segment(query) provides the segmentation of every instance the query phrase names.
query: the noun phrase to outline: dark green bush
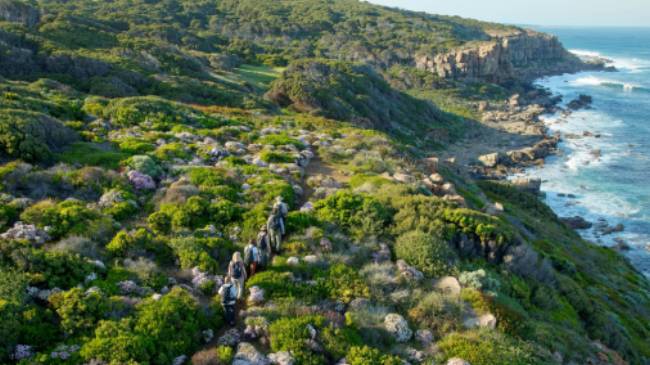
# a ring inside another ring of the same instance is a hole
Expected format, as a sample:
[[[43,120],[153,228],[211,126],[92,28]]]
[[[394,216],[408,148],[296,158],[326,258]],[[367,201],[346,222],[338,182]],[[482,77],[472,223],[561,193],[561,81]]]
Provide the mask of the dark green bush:
[[[437,277],[446,275],[450,273],[454,267],[456,259],[456,254],[446,241],[440,237],[418,231],[412,231],[398,237],[395,244],[395,253],[397,257],[416,267],[428,276]]]
[[[60,148],[72,142],[77,138],[73,130],[66,127],[57,120],[40,113],[20,110],[4,109],[0,114],[0,153],[15,158],[19,158],[26,161],[46,161],[51,159],[53,150]]]
[[[294,356],[298,363],[311,365],[326,364],[325,358],[321,355],[314,353],[305,346],[305,342],[310,339],[310,333],[307,326],[310,325],[317,329],[321,328],[324,323],[324,319],[319,316],[303,316],[296,318],[283,318],[275,321],[269,326],[270,344],[271,350],[275,352],[280,351],[290,351]]]
[[[98,213],[86,207],[83,202],[75,200],[68,200],[61,202],[56,202],[52,200],[44,200],[26,208],[20,216],[23,221],[34,224],[41,228],[50,227],[49,234],[54,238],[58,238],[68,234],[83,235],[87,233],[89,223],[94,220],[100,218]]]
[[[391,209],[383,205],[376,199],[372,197],[354,193],[347,191],[338,191],[338,192],[322,200],[318,201],[314,204],[315,214],[319,219],[339,225],[348,229],[360,237],[367,235],[375,235],[382,234],[391,221],[392,215]]]
[[[99,320],[105,318],[109,308],[109,303],[107,298],[103,297],[102,292],[93,292],[85,293],[81,288],[73,288],[67,291],[56,293],[50,296],[48,300],[56,312],[59,317],[61,327],[67,336],[74,336],[89,333],[94,329]]]
[[[349,350],[346,356],[347,362],[351,365],[398,365],[403,363],[402,360],[395,356],[387,355],[376,349],[368,346],[352,346]]]

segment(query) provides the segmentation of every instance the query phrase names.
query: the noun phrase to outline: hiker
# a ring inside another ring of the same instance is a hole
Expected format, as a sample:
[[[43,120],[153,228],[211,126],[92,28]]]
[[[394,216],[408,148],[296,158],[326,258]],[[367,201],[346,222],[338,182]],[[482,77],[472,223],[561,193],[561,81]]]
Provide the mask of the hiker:
[[[273,209],[272,213],[269,217],[267,221],[267,227],[269,235],[271,245],[275,252],[279,254],[281,245],[282,237],[284,230],[282,219],[280,214],[277,209]]]
[[[254,276],[260,263],[260,253],[258,248],[256,245],[256,239],[251,239],[247,245],[244,250],[244,262],[248,271],[248,277]]]
[[[257,247],[259,251],[260,255],[260,262],[259,267],[265,268],[269,264],[271,256],[271,248],[270,239],[266,225],[263,225],[260,230],[257,237]]]
[[[235,325],[236,302],[238,293],[236,288],[233,284],[231,279],[228,275],[224,280],[224,284],[220,288],[218,293],[221,297],[221,303],[224,310],[224,315],[226,323],[231,326]]]
[[[237,290],[236,299],[242,299],[244,292],[244,284],[247,277],[246,268],[241,256],[240,252],[235,252],[233,255],[228,267],[228,274]]]
[[[282,222],[282,230],[281,232],[283,236],[286,233],[284,224],[286,220],[288,214],[288,210],[289,210],[288,206],[283,200],[282,196],[278,196],[272,208],[272,211],[275,212],[275,211],[279,212]]]

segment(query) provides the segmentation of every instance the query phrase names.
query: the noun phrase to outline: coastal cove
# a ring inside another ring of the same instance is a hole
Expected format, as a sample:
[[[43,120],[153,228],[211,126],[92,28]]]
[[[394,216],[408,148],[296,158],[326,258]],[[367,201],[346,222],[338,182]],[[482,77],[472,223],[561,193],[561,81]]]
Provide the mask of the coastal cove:
[[[569,113],[562,112],[540,116],[550,135],[560,134],[562,139],[558,146],[558,153],[547,158],[544,165],[530,168],[521,175],[542,180],[541,190],[545,193],[545,202],[561,217],[572,218],[581,229],[577,230],[583,237],[593,242],[619,250],[646,276],[650,275],[650,190],[648,183],[650,176],[650,125],[647,118],[650,113],[650,46],[650,29],[543,28],[542,31],[553,33],[574,53],[581,56],[603,57],[611,61],[617,72],[599,72],[593,71],[543,78],[535,83],[562,97],[564,105],[584,93],[594,99],[589,108]]]

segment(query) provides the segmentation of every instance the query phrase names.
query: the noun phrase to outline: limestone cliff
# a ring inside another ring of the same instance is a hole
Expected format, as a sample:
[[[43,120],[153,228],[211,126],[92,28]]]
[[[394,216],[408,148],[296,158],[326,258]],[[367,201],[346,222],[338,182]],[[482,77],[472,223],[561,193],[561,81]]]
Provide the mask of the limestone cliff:
[[[598,66],[591,64],[586,64],[566,50],[555,36],[528,30],[522,30],[506,34],[495,34],[491,40],[480,42],[472,42],[450,52],[439,54],[419,54],[415,59],[417,68],[435,73],[440,77],[458,79],[468,78],[500,83],[516,80],[530,80],[545,75],[577,71]]]

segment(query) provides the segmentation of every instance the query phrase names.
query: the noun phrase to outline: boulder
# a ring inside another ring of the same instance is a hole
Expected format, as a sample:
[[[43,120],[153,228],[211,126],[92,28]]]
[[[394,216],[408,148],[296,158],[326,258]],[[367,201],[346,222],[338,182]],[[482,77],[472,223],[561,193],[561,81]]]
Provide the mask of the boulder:
[[[421,345],[425,347],[430,345],[433,341],[433,334],[431,330],[425,329],[419,329],[415,334],[415,338]]]
[[[541,185],[542,181],[538,178],[528,178],[523,177],[519,178],[512,179],[510,183],[516,188],[520,190],[535,194],[539,194],[541,190]]]
[[[286,260],[287,265],[294,266],[299,264],[300,262],[299,258],[294,256],[290,257]]]
[[[403,260],[397,260],[396,264],[401,276],[411,281],[419,281],[424,278],[424,274],[420,271],[414,267],[409,265]]]
[[[396,173],[392,176],[393,178],[393,180],[403,183],[412,183],[416,180],[415,179],[412,175],[410,175],[403,173]]]
[[[443,176],[438,173],[434,173],[430,175],[429,178],[431,181],[432,182],[436,184],[440,184],[444,183],[444,179]]]
[[[457,278],[451,276],[447,276],[442,278],[437,281],[435,285],[437,289],[443,292],[448,295],[455,296],[459,296],[461,292],[461,286]]]
[[[470,363],[462,359],[458,358],[452,358],[447,361],[446,365],[471,365]]]
[[[260,352],[251,344],[246,342],[241,342],[237,347],[237,351],[233,359],[232,365],[270,365],[269,359]]]
[[[588,229],[592,227],[594,225],[590,222],[589,222],[582,217],[578,216],[573,216],[575,217],[570,217],[560,218],[560,219],[564,224],[573,229],[580,230]]]
[[[241,336],[239,330],[235,328],[230,328],[232,329],[227,330],[223,335],[218,338],[217,343],[218,345],[227,346],[233,347],[240,343],[241,339]]]
[[[492,153],[484,155],[478,157],[478,159],[485,167],[492,168],[496,167],[500,162],[501,160],[501,154],[498,152],[494,152],[496,153]]]
[[[249,305],[258,305],[263,303],[265,299],[264,293],[265,294],[263,289],[258,287],[259,286],[252,286],[249,290],[249,295],[247,301]]]
[[[50,240],[50,236],[44,231],[39,229],[35,226],[30,224],[25,224],[19,221],[15,223],[13,227],[8,230],[4,233],[0,235],[0,238],[7,240],[25,240],[33,244],[41,245]]]
[[[478,318],[480,327],[492,329],[496,328],[497,321],[496,317],[492,314],[488,313],[483,315]]]
[[[393,313],[389,313],[384,319],[384,325],[386,330],[394,337],[397,342],[407,342],[412,336],[412,331],[409,327],[408,323],[401,314]]]
[[[268,355],[268,359],[269,359],[271,364],[278,365],[294,365],[295,361],[293,357],[289,352],[285,351],[279,351],[281,352],[272,353]]]

